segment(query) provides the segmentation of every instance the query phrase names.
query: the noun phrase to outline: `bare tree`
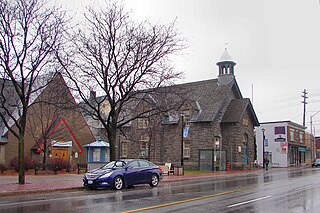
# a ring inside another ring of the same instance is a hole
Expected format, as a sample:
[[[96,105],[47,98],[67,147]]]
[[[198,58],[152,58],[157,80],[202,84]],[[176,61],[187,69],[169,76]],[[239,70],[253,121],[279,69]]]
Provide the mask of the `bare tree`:
[[[153,25],[146,21],[138,23],[130,19],[130,14],[125,12],[122,6],[112,3],[104,9],[95,10],[90,7],[85,15],[87,22],[87,28],[78,32],[72,40],[75,44],[75,50],[65,57],[69,57],[69,63],[61,62],[65,69],[66,73],[73,83],[73,88],[78,94],[84,104],[86,113],[91,116],[94,120],[99,120],[106,130],[111,149],[110,156],[111,160],[115,160],[115,147],[117,135],[117,129],[134,119],[143,116],[143,114],[139,114],[135,116],[130,115],[123,111],[135,98],[139,97],[138,93],[142,88],[144,94],[147,88],[157,88],[168,84],[181,76],[181,72],[175,72],[170,63],[169,57],[183,49],[185,45],[175,27],[175,22],[165,25]],[[94,97],[90,99],[87,94],[94,89],[100,95],[99,99]],[[150,111],[142,113],[150,115]],[[60,59],[65,58],[60,55]]]
[[[27,111],[34,98],[45,86],[51,80],[50,76],[45,75],[48,71],[54,69],[55,54],[61,47],[64,34],[66,28],[65,13],[58,7],[54,6],[50,7],[48,1],[36,0],[0,0],[0,74],[3,79],[0,92],[0,116],[2,121],[5,126],[19,141],[18,150],[19,184],[25,184],[24,145],[24,139],[27,117]],[[44,80],[39,85],[40,77]],[[8,88],[6,84],[10,85]]]

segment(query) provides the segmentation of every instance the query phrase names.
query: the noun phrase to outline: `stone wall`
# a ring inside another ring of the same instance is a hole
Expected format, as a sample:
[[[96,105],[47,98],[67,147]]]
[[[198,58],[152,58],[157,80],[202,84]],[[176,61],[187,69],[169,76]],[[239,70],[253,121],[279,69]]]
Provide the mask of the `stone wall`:
[[[254,161],[255,144],[254,135],[253,125],[251,121],[248,116],[249,116],[248,112],[246,112],[243,118],[247,121],[249,122],[244,124],[242,123],[244,122],[238,123],[233,123],[223,124],[222,126],[223,150],[227,150],[227,161],[231,162],[232,163],[242,163],[242,161],[243,149],[239,150],[239,145],[241,148],[244,144],[244,142],[245,134],[248,138],[248,160],[249,164]]]
[[[5,145],[0,145],[0,164],[5,164]]]

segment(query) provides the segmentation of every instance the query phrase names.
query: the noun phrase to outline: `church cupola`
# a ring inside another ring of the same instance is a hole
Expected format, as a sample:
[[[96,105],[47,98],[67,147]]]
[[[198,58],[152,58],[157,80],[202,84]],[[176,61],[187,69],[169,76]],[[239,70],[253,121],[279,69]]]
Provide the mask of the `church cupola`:
[[[221,57],[219,62],[217,62],[217,66],[219,67],[219,71],[218,80],[219,85],[223,85],[227,84],[234,79],[234,67],[236,64],[228,53],[227,48],[225,48],[225,50]]]

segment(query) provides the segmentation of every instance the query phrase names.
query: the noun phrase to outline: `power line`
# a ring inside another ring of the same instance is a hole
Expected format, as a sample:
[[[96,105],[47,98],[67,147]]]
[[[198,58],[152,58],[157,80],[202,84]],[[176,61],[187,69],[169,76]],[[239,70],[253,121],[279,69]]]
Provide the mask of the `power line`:
[[[276,106],[274,105],[270,105],[262,107],[255,107],[257,111],[266,112],[264,111],[275,110],[283,110],[288,108],[292,108],[301,105],[299,104],[301,103],[297,102],[294,104],[288,104],[288,103],[284,105],[280,105]]]

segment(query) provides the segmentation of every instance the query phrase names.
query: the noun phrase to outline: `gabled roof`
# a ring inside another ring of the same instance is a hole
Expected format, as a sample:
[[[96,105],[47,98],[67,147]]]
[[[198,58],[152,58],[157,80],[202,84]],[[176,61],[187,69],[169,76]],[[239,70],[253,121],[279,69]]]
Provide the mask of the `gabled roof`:
[[[246,98],[244,99],[235,99],[230,102],[226,111],[222,119],[221,123],[239,123],[243,117],[246,110],[249,110],[250,116],[252,117],[254,124],[254,126],[259,126],[259,123],[256,115],[251,104],[250,99]]]
[[[12,117],[11,118],[8,114],[6,119],[9,126],[13,126],[15,123],[13,119],[18,120],[21,112],[22,107],[21,104],[20,100],[11,80],[5,79],[1,79],[0,82],[0,87],[1,89],[3,85],[4,86],[4,90],[6,93],[10,93],[10,98],[5,98],[6,103],[7,101],[11,102],[11,105],[7,106],[5,106],[9,111],[9,112]],[[29,106],[34,103],[34,102],[50,82],[59,77],[63,78],[60,72],[50,72],[45,75],[41,75],[36,78],[35,81],[32,86],[33,86],[33,90],[30,94]],[[0,135],[2,136],[8,132],[8,129],[4,124],[0,123]]]
[[[55,132],[55,131],[59,126],[59,125],[63,123],[66,127],[69,133],[74,140],[78,147],[79,147],[80,151],[79,153],[81,154],[83,152],[83,148],[81,146],[78,140],[71,129],[66,120],[62,116],[62,118],[54,120],[52,124],[51,124],[49,128],[45,133],[46,137],[42,135],[32,148],[32,150],[37,149],[43,142],[44,144],[44,140],[48,138],[49,136]]]
[[[138,91],[135,97],[128,102],[123,110],[130,109],[135,109],[139,103],[143,100],[156,105],[160,109],[164,109],[165,115],[162,121],[163,124],[173,124],[178,122],[180,118],[180,109],[172,109],[168,111],[165,110],[171,104],[177,103],[176,106],[183,101],[193,109],[193,113],[190,122],[211,122],[219,115],[221,115],[221,110],[228,100],[230,93],[234,93],[235,97],[241,99],[242,97],[240,90],[235,79],[232,80],[229,84],[223,85],[218,85],[218,79],[209,79],[211,80],[206,80],[195,82],[180,84],[158,88],[150,90]]]
[[[63,74],[56,72],[58,73],[53,74],[54,78],[47,84],[43,85],[44,84],[36,84],[41,87],[40,88],[37,92],[35,92],[31,98],[30,102],[33,103],[37,103],[38,99],[41,99],[41,97],[46,97],[46,93],[50,94],[54,92],[55,96],[57,97],[61,97],[62,93],[61,92],[66,95],[66,100],[68,104],[72,104],[72,107],[76,106],[76,102],[67,85],[62,75]],[[69,125],[68,122],[73,122],[71,121],[67,122],[65,118],[61,115],[54,115],[57,117],[55,118],[52,117],[51,125],[44,128],[48,128],[44,134],[47,135],[51,135],[61,123],[63,123],[81,151],[80,154],[83,150],[81,146]],[[42,143],[45,138],[44,136],[41,136],[38,140],[34,147],[37,146]],[[79,112],[79,115],[82,116],[83,122],[87,125],[86,121],[82,115],[79,109],[80,108],[76,108],[77,112]],[[52,91],[52,88],[59,88],[59,91]],[[52,106],[57,107],[60,107],[55,105],[56,103],[52,103],[51,107]],[[5,128],[5,134],[8,130],[9,129]],[[61,103],[59,102],[58,102],[59,105]],[[51,72],[50,77],[52,74]],[[51,103],[46,103],[49,104]]]
[[[165,109],[168,105],[184,101],[194,110],[190,122],[213,122],[218,116],[220,120],[221,111],[228,102],[231,94],[239,101],[234,101],[230,103],[230,111],[237,109],[237,104],[244,104],[242,112],[248,107],[253,117],[254,123],[258,125],[259,123],[255,114],[252,106],[249,100],[243,98],[235,78],[230,83],[223,85],[218,85],[218,79],[209,79],[211,80],[206,80],[195,82],[180,84],[153,89],[137,91],[133,99],[127,102],[122,110],[122,117],[125,121],[125,115],[129,120],[132,116],[125,111],[128,110],[133,110],[143,101],[153,104],[160,109]],[[173,124],[179,122],[180,116],[179,109],[172,109],[168,111],[162,110],[167,115],[163,117],[162,124]]]
[[[188,91],[187,95],[189,100],[195,105],[197,109],[197,113],[194,113],[191,119],[191,122],[209,122],[214,120],[219,113],[222,107],[227,99],[228,96],[233,90],[238,97],[238,98],[242,98],[239,88],[235,80],[230,83],[226,85],[218,85],[218,79],[213,79],[209,80],[201,81],[171,86],[179,90],[184,90]],[[179,118],[179,113],[174,115],[170,115],[174,118],[170,121],[165,122],[165,123],[176,123]]]

